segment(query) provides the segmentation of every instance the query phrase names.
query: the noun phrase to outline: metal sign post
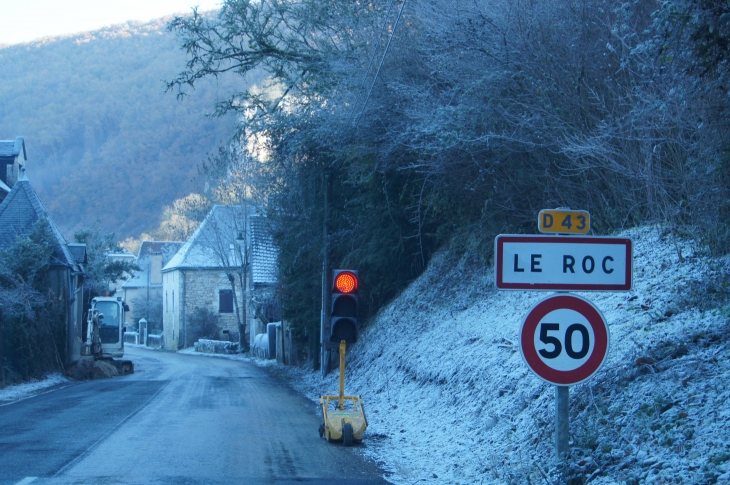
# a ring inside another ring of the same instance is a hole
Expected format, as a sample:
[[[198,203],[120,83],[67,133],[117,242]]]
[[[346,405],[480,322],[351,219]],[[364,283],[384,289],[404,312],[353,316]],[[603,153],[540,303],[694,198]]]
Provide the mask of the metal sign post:
[[[556,425],[555,434],[556,458],[561,461],[569,452],[569,386],[555,386],[555,397]]]

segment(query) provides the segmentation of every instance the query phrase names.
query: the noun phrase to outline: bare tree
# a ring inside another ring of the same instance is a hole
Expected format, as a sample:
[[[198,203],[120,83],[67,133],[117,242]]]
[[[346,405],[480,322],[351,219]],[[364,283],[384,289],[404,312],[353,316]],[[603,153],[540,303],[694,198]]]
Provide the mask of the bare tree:
[[[151,234],[156,240],[167,241],[185,241],[190,238],[210,210],[211,204],[209,200],[203,195],[192,193],[182,198],[175,200],[171,206],[164,207],[159,227]]]
[[[220,267],[225,273],[231,287],[235,313],[239,334],[239,343],[242,349],[247,348],[248,342],[245,338],[245,334],[247,317],[245,305],[239,303],[237,287],[237,280],[243,294],[246,290],[247,277],[250,266],[250,253],[247,241],[246,227],[250,209],[248,205],[238,205],[234,206],[215,206],[204,222],[204,226],[199,234],[200,243],[211,252]]]

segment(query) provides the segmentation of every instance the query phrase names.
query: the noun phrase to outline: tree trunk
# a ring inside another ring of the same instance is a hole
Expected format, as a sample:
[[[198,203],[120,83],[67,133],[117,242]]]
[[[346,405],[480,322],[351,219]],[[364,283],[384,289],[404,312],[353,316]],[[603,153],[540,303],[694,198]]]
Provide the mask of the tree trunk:
[[[242,333],[242,325],[237,295],[236,293],[235,278],[232,273],[228,273],[227,276],[231,285],[234,306],[235,310],[236,320],[239,331],[239,348],[241,348],[241,343],[243,338]]]
[[[242,351],[246,351],[250,350],[249,342],[245,337],[245,333],[246,325],[248,321],[247,314],[248,309],[247,298],[247,287],[246,283],[247,279],[244,275],[244,271],[239,274],[240,279],[240,283],[242,290],[242,322],[239,322],[239,348]]]

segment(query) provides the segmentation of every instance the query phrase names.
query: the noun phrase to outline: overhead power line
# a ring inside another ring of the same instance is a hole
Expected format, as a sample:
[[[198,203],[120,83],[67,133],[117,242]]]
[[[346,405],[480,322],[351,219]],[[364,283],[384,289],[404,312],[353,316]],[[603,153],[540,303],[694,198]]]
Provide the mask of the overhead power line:
[[[407,0],[403,0],[402,4],[395,22],[390,36],[384,52],[380,62],[379,66],[367,95],[361,111],[357,117],[354,124],[353,128],[357,127],[358,123],[364,112],[368,103],[381,70],[388,51],[396,31],[399,20],[401,17],[406,1]]]
[[[365,87],[367,77],[369,73],[377,55],[377,51],[379,50],[381,42],[386,30],[388,21],[394,2],[394,0],[390,0],[389,6],[385,18],[383,19],[383,23],[379,37],[374,49],[368,66],[363,76],[362,81],[355,100],[353,104],[350,116],[348,118],[348,122],[351,122],[356,113],[357,107],[359,104],[361,91],[362,92]]]

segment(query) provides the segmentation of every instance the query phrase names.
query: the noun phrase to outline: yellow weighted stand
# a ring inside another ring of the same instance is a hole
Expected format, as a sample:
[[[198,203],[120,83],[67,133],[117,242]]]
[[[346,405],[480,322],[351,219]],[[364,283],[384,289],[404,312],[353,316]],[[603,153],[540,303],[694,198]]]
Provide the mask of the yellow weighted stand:
[[[345,446],[349,446],[355,441],[361,441],[363,434],[367,427],[367,423],[362,402],[358,396],[349,396],[344,394],[345,384],[345,372],[346,342],[342,340],[339,347],[340,360],[339,395],[324,395],[319,400],[322,407],[323,421],[319,428],[320,437],[325,437],[328,442],[342,440]],[[330,403],[335,404],[335,408],[330,410]]]

